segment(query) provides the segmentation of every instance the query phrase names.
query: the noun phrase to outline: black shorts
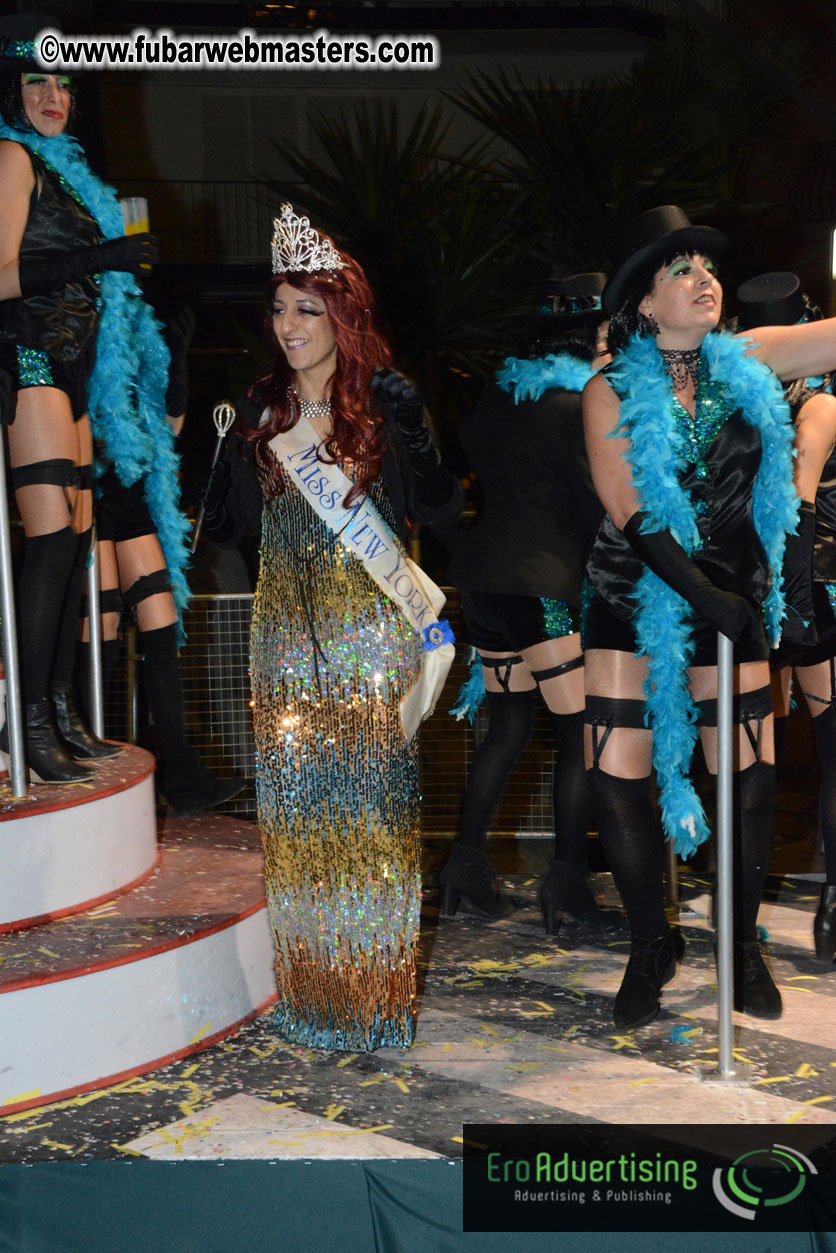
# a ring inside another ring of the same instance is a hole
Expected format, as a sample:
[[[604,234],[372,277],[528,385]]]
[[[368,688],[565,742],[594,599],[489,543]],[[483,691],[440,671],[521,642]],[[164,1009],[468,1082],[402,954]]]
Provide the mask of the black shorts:
[[[461,609],[471,644],[478,649],[489,652],[516,652],[548,640],[572,634],[579,630],[579,610],[560,601],[532,596],[500,594],[463,589],[461,593]]]
[[[78,421],[87,411],[87,394],[88,382],[95,360],[95,341],[93,339],[74,362],[60,362],[41,350],[25,348],[7,341],[0,341],[0,366],[12,375],[15,391],[42,386],[53,387],[65,393],[69,399],[74,420]]]
[[[109,466],[95,482],[97,539],[121,542],[157,532],[152,519],[146,502],[143,484],[139,481],[127,487],[122,484],[113,468]]]
[[[814,646],[797,651],[793,656],[793,664],[805,667],[819,664],[836,656],[836,584],[829,584],[813,581],[813,598],[814,618],[819,638]],[[773,654],[778,668],[785,663],[780,660],[781,656],[780,651],[777,655]],[[829,587],[833,589],[833,595],[828,591]]]
[[[585,610],[582,637],[583,650],[599,649],[637,653],[639,647],[633,626],[614,615],[602,599],[595,594]],[[717,630],[704,622],[695,622],[693,630],[695,645],[691,666],[715,666],[717,662]],[[767,660],[769,653],[765,632],[762,627],[756,635],[748,637],[734,647],[734,663]]]

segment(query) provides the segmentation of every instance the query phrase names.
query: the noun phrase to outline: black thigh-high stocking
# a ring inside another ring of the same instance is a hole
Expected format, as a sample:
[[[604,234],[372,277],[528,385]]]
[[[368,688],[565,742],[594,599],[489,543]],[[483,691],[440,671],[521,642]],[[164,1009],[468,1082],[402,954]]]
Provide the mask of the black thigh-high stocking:
[[[460,843],[481,849],[485,843],[488,826],[501,797],[511,771],[528,743],[532,729],[537,690],[533,688],[525,691],[486,692],[489,717],[488,729],[470,766],[463,808]]]
[[[48,534],[32,536],[26,539],[18,590],[18,609],[20,632],[21,678],[25,704],[32,704],[47,698],[69,579],[77,550],[78,536],[67,526]]]
[[[72,684],[77,643],[79,612],[81,602],[86,564],[90,549],[92,530],[89,528],[77,535],[75,552],[69,574],[59,630],[52,675],[53,684]]]
[[[585,713],[580,711],[572,714],[549,714],[556,748],[553,782],[553,799],[555,834],[554,856],[557,860],[586,864],[586,843],[591,811],[588,780],[584,760],[583,730]]]
[[[667,932],[663,884],[664,857],[662,836],[651,801],[649,775],[629,778],[606,772],[600,762],[613,735],[612,762],[637,767],[647,756],[644,700],[611,698],[590,694],[586,698],[585,720],[591,730],[592,766],[588,773],[594,814],[603,848],[627,914],[632,935],[639,940],[655,939]]]
[[[87,721],[91,722],[90,695],[91,661],[91,646],[89,642],[83,641],[77,645],[76,655],[77,659],[76,682],[79,708]],[[122,641],[118,636],[114,638],[102,638],[101,645],[102,682],[103,704],[107,704],[108,695],[113,675],[122,647]],[[118,587],[100,589],[99,604],[100,613],[102,620],[110,615],[120,615],[122,610],[122,595]],[[89,602],[87,597],[83,595],[81,610],[82,622],[89,617]]]
[[[200,767],[196,754],[186,738],[183,716],[183,699],[176,623],[159,628],[141,632],[141,644],[144,655],[143,670],[144,690],[165,764],[167,780],[177,779]]]
[[[830,702],[825,710],[812,719],[820,772],[819,815],[819,827],[824,849],[827,884],[836,885],[836,702]]]
[[[772,843],[773,810],[775,767],[770,763],[758,761],[746,768],[735,773],[733,779],[734,826],[738,834],[735,850],[734,867],[734,907],[736,938],[744,942],[755,940],[757,936],[757,916],[764,889]]]

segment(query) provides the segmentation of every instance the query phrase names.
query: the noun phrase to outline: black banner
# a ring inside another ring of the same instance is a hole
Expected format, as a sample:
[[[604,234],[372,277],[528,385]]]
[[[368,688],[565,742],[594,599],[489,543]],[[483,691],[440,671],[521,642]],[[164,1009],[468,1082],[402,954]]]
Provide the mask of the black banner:
[[[477,1125],[464,1126],[463,1230],[477,1232],[634,1231],[836,1231],[836,1125],[648,1125],[575,1124]]]

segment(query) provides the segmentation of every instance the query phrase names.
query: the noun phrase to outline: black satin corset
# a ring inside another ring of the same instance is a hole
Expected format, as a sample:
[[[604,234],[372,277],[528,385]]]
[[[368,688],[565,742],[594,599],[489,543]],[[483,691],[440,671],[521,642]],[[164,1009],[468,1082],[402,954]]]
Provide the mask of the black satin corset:
[[[832,582],[836,581],[836,450],[834,450],[826,462],[821,475],[820,485],[816,494],[816,533],[813,558],[813,576],[816,581]]]
[[[0,338],[12,341],[22,346],[42,350],[57,360],[67,362],[75,361],[95,334],[98,319],[97,304],[100,286],[91,275],[67,283],[61,290],[0,302]],[[34,171],[43,178],[40,193],[35,188],[20,251],[21,258],[46,259],[52,255],[98,244],[102,238],[95,220],[82,205],[66,192],[55,174],[51,173],[37,157],[30,153]]]
[[[771,580],[767,559],[752,522],[752,488],[761,460],[761,436],[737,411],[726,421],[705,453],[704,460],[709,472],[705,479],[698,478],[695,466],[689,466],[680,480],[696,508],[698,529],[703,540],[702,550],[694,555],[695,562],[718,587],[736,592],[759,604],[765,599]],[[594,588],[618,617],[629,621],[635,612],[634,589],[644,567],[624,536],[607,517],[599,530],[587,569],[588,576]]]

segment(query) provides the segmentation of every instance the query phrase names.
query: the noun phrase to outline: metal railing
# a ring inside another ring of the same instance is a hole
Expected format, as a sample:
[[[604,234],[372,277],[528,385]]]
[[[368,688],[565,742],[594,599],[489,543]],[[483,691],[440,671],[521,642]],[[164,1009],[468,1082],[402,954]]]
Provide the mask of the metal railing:
[[[255,817],[253,750],[248,665],[252,595],[201,595],[193,597],[183,620],[189,637],[181,652],[185,715],[188,737],[206,765],[222,774],[237,774],[249,780],[248,788],[224,808],[243,817]],[[466,650],[460,647],[435,713],[419,730],[423,834],[443,837],[457,833],[469,765],[488,724],[483,706],[472,729],[467,721],[458,721],[448,713],[467,674]],[[548,717],[543,706],[538,710],[534,734],[507,787],[490,829],[493,835],[550,836],[553,831],[551,797],[552,755]],[[148,727],[141,694],[140,660],[136,655],[136,636],[129,630],[105,708],[105,732],[109,737],[151,743],[154,729]],[[458,638],[462,636],[457,594],[448,590],[447,612]]]

